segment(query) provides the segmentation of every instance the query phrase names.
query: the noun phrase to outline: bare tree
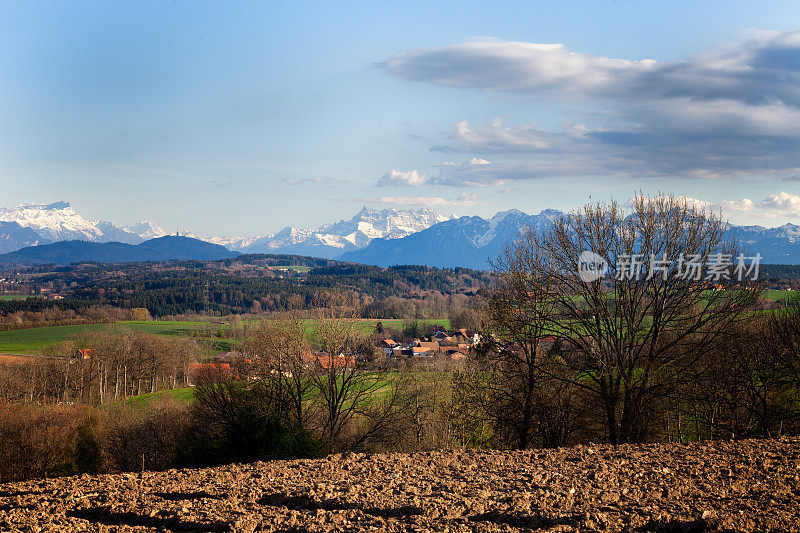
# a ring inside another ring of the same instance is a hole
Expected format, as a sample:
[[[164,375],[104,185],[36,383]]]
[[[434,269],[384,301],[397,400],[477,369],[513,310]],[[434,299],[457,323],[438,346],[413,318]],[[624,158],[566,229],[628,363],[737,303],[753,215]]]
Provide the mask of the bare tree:
[[[310,430],[311,422],[316,419],[317,406],[313,400],[313,381],[310,377],[311,371],[310,364],[311,348],[304,323],[294,312],[268,320],[262,321],[242,346],[242,351],[246,358],[254,360],[256,375],[269,384],[268,391],[282,407],[288,426],[296,431]]]
[[[343,295],[332,295],[317,311],[314,322],[314,336],[316,352],[310,359],[312,370],[311,378],[322,409],[322,437],[329,453],[339,450],[349,450],[357,448],[376,435],[391,422],[397,397],[397,380],[391,378],[386,370],[373,364],[374,352],[370,334],[361,327],[357,319],[360,314],[350,299]]]
[[[555,344],[555,338],[547,338],[550,319],[557,311],[556,302],[552,297],[554,290],[545,278],[531,284],[531,271],[544,260],[539,247],[511,246],[505,249],[494,265],[497,281],[495,288],[487,292],[485,301],[492,328],[491,341],[484,343],[473,359],[476,364],[471,372],[476,402],[482,411],[492,422],[498,444],[523,449],[534,445],[555,446],[565,444],[573,430],[573,402],[562,397],[570,395],[569,386],[553,378],[554,368],[548,366],[547,361]]]
[[[518,313],[517,309],[535,308],[534,316],[543,323],[533,331],[555,335],[565,344],[562,356],[548,359],[549,369],[539,366],[554,377],[584,389],[602,405],[608,439],[613,443],[640,441],[647,437],[650,406],[673,389],[675,380],[737,325],[760,292],[730,277],[730,267],[721,273],[712,266],[713,260],[735,260],[736,247],[724,239],[725,223],[716,215],[699,209],[671,196],[647,197],[640,195],[632,200],[633,212],[627,217],[616,203],[587,205],[583,210],[555,220],[552,227],[540,235],[533,229],[526,230],[506,253],[501,278],[511,272],[519,286],[508,313]],[[609,276],[586,276],[602,271],[583,269],[587,256]],[[711,282],[726,289],[712,290]]]

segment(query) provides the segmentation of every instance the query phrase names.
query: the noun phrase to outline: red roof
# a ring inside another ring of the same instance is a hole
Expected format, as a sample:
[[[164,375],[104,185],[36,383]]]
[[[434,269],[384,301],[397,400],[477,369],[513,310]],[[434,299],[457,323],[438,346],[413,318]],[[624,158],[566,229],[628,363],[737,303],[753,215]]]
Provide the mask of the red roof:
[[[214,362],[210,362],[208,363],[192,363],[190,366],[190,370],[195,370],[215,369],[226,369],[230,370],[230,366],[228,363]]]
[[[354,367],[356,363],[354,357],[350,356],[345,356],[341,354],[337,356],[331,356],[327,354],[308,354],[306,357],[309,362],[324,369]]]

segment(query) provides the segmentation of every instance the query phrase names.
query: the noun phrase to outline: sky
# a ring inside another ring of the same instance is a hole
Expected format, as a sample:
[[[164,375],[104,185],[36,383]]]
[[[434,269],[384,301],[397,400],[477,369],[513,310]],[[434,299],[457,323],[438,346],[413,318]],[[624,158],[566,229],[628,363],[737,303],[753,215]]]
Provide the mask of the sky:
[[[734,223],[773,226],[800,221],[800,3],[635,1],[449,2],[188,2],[45,2],[0,0],[0,207],[68,200],[82,216],[126,225],[149,218],[163,227],[207,235],[248,235],[272,233],[286,226],[312,227],[351,217],[361,208],[433,208],[444,214],[489,216],[512,207],[532,214],[548,208],[570,210],[591,201],[626,200],[635,194],[676,194],[721,213]]]

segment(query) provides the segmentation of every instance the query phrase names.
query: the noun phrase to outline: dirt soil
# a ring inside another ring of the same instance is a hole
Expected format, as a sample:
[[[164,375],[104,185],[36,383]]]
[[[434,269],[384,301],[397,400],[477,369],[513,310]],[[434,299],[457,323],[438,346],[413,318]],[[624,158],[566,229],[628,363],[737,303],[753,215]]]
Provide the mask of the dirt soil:
[[[509,531],[532,530],[567,531],[800,531],[800,439],[611,447],[606,445],[512,452],[462,450],[405,454],[332,456],[325,459],[246,464],[205,469],[73,477],[0,485],[0,531],[257,531],[261,530],[340,531]]]

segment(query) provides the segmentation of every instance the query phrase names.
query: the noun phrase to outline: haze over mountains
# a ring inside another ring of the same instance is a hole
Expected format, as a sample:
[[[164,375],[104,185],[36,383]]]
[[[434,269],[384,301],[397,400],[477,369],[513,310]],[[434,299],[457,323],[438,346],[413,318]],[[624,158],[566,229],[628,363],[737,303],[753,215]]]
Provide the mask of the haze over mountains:
[[[315,229],[287,227],[276,233],[246,237],[206,237],[188,233],[181,239],[165,239],[168,233],[154,223],[146,220],[129,226],[118,226],[108,221],[89,221],[76,212],[66,201],[50,204],[31,204],[9,209],[0,207],[0,252],[5,254],[28,247],[38,247],[64,241],[87,241],[91,243],[121,243],[129,246],[92,246],[85,243],[62,244],[0,257],[0,262],[19,260],[65,264],[72,261],[93,261],[110,262],[173,259],[205,259],[229,257],[226,252],[286,254],[311,256],[385,266],[399,264],[421,264],[440,267],[488,268],[505,243],[509,242],[527,225],[543,231],[558,217],[564,215],[561,211],[549,209],[530,215],[518,210],[500,212],[490,219],[473,216],[448,218],[430,209],[404,210],[389,209],[379,210],[364,208],[350,219],[324,225]],[[761,253],[764,263],[783,264],[800,264],[800,226],[788,223],[775,228],[730,225],[728,234],[742,243],[748,254]],[[155,238],[161,245],[131,246],[151,242]]]

